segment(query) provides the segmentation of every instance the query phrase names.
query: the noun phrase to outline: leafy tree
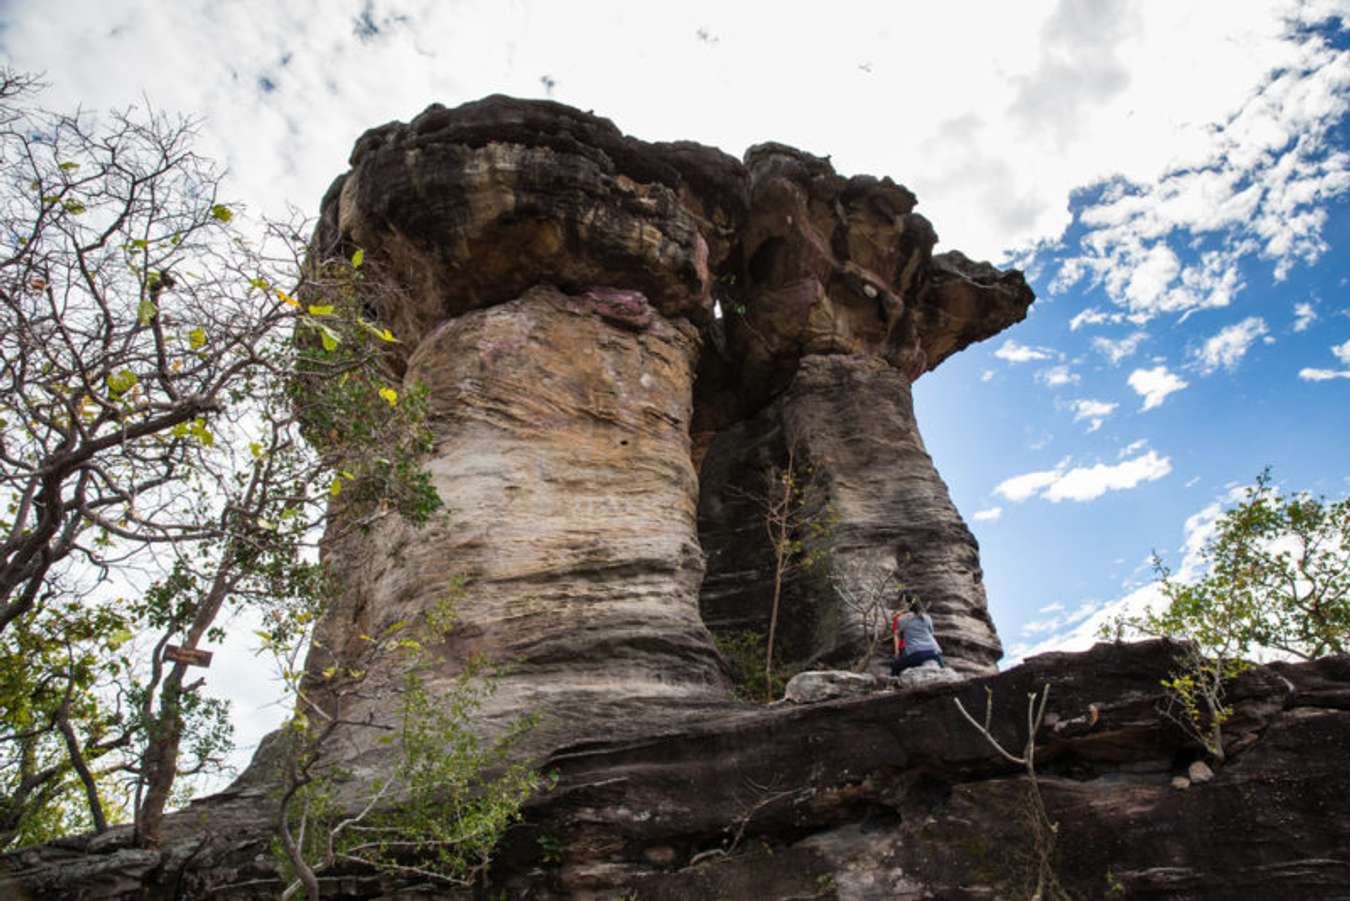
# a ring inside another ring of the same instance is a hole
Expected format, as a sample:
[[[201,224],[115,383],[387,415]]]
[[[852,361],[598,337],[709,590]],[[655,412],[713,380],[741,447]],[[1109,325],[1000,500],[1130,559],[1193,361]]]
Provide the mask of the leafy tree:
[[[304,672],[300,663],[306,624],[321,615],[319,610],[277,609],[263,638],[288,689],[293,715],[280,737],[280,797],[274,826],[282,872],[291,879],[281,898],[289,898],[303,889],[310,901],[320,901],[322,874],[340,867],[374,870],[441,884],[468,885],[489,865],[494,848],[506,828],[518,819],[523,802],[545,782],[537,772],[511,758],[511,752],[535,720],[525,716],[495,738],[483,738],[468,727],[470,719],[494,685],[492,669],[484,659],[471,659],[452,680],[438,680],[434,698],[426,685],[427,675],[448,665],[436,648],[443,647],[454,625],[454,599],[463,593],[458,584],[449,597],[417,622],[397,621],[348,649],[328,649],[329,666],[321,672]],[[386,773],[369,783],[354,782],[342,759],[343,745],[355,732],[376,732],[396,758]],[[389,666],[402,674],[392,691],[372,685],[371,673]]]
[[[220,614],[263,602],[312,603],[324,587],[313,544],[331,504],[342,506],[347,529],[390,514],[424,522],[440,503],[418,460],[429,444],[421,389],[401,386],[389,350],[398,340],[374,315],[390,303],[388,281],[370,277],[359,249],[328,259],[309,252],[297,221],[246,227],[237,209],[219,199],[220,171],[192,150],[195,123],[132,109],[103,119],[53,114],[31,104],[39,85],[30,77],[2,71],[0,82],[0,574],[0,841],[30,841],[85,821],[98,831],[129,810],[141,843],[153,845],[179,779],[218,765],[229,745],[228,713],[185,664],[164,658],[169,643],[192,649],[221,639]]]
[[[1244,670],[1258,650],[1273,650],[1307,660],[1334,653],[1345,653],[1350,644],[1350,497],[1334,502],[1304,494],[1282,495],[1273,484],[1267,468],[1245,492],[1242,500],[1220,516],[1201,550],[1205,574],[1191,582],[1178,582],[1156,555],[1154,560],[1167,608],[1124,620],[1120,625],[1147,634],[1183,641],[1176,671],[1163,682],[1169,693],[1166,713],[1201,743],[1215,760],[1223,760],[1222,727],[1232,712],[1224,700],[1225,685]]]

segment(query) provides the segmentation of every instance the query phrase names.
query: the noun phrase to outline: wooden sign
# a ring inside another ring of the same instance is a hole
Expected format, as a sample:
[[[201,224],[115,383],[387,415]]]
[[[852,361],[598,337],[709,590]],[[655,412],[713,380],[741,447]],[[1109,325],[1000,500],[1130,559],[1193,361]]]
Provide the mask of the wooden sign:
[[[164,653],[164,658],[171,661],[186,664],[192,666],[209,667],[212,657],[212,652],[193,648],[185,648],[174,645],[166,645]]]

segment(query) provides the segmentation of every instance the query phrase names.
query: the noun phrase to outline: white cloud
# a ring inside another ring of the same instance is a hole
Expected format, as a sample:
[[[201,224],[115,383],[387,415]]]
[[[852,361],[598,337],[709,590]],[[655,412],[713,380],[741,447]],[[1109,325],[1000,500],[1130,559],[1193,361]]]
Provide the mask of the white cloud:
[[[1160,406],[1168,395],[1186,388],[1188,383],[1168,371],[1164,364],[1150,369],[1139,369],[1132,372],[1127,381],[1129,385],[1138,394],[1145,398],[1141,411],[1147,411]]]
[[[1350,370],[1335,370],[1315,368],[1304,368],[1299,371],[1299,377],[1306,381],[1326,381],[1341,378],[1350,378]]]
[[[1059,602],[1054,602],[1038,609],[1037,613],[1045,614],[1052,613],[1064,610],[1065,606]]]
[[[1106,357],[1112,365],[1117,365],[1124,359],[1134,354],[1141,343],[1150,336],[1145,332],[1137,331],[1122,339],[1114,341],[1104,337],[1095,337],[1092,342],[1092,346]]]
[[[1170,144],[1176,153],[1154,177],[1125,176],[1100,182],[1100,192],[1078,215],[1086,230],[1079,245],[1064,254],[1050,289],[1058,293],[1083,280],[1102,289],[1134,322],[1143,323],[1161,314],[1187,315],[1201,309],[1227,306],[1243,286],[1239,268],[1245,257],[1260,256],[1272,262],[1276,279],[1283,279],[1295,264],[1315,262],[1328,248],[1324,235],[1328,203],[1350,191],[1350,155],[1338,146],[1334,130],[1350,106],[1350,51],[1315,35],[1295,39],[1289,53],[1270,56],[1262,76],[1225,116],[1202,123],[1193,119],[1178,125]]]
[[[1099,463],[1092,466],[1070,468],[1064,460],[1053,470],[1028,473],[1005,480],[994,489],[994,493],[1012,502],[1021,502],[1037,495],[1044,499],[1055,503],[1066,500],[1082,502],[1093,500],[1110,491],[1129,490],[1144,482],[1161,479],[1172,471],[1170,458],[1160,457],[1155,451],[1149,451],[1141,456],[1112,465]]]
[[[1148,444],[1147,439],[1138,439],[1124,447],[1117,454],[1118,458],[1123,458],[1140,452],[1146,448]]]
[[[1056,481],[1067,467],[1070,457],[1059,462],[1054,470],[1029,473],[1007,479],[1001,482],[993,492],[1014,503],[1020,503],[1030,498]]]
[[[974,513],[972,519],[977,522],[993,522],[998,520],[1001,516],[1003,509],[1000,505],[994,507],[978,511]]]
[[[1327,381],[1342,378],[1350,378],[1350,369],[1337,370],[1318,368],[1302,368],[1299,373],[1299,377],[1306,381]],[[1350,367],[1350,339],[1345,342],[1331,347],[1331,352],[1342,365]]]
[[[1227,327],[1208,339],[1203,344],[1194,354],[1197,368],[1204,375],[1209,375],[1221,367],[1233,371],[1258,337],[1268,334],[1268,328],[1263,318],[1254,316]]]
[[[981,374],[980,381],[986,383],[992,381],[995,375],[994,370],[984,370]]]
[[[1342,365],[1350,366],[1350,339],[1342,344],[1331,347],[1331,350],[1334,356],[1340,361]]]
[[[1053,354],[1048,350],[1019,344],[1009,338],[999,349],[994,352],[994,356],[1011,363],[1018,364],[1033,361],[1039,361],[1051,359]]]
[[[1074,316],[1070,321],[1070,331],[1075,331],[1086,325],[1094,325],[1106,323],[1118,323],[1124,320],[1123,315],[1118,313],[1108,313],[1094,307],[1082,311]],[[1058,293],[1052,283],[1051,293]],[[1067,265],[1061,269],[1061,273],[1068,269]]]
[[[1089,399],[1080,399],[1073,402],[1071,406],[1074,412],[1074,421],[1090,420],[1088,432],[1093,432],[1100,428],[1105,418],[1111,415],[1117,408],[1119,404]]]
[[[1072,372],[1067,365],[1058,365],[1038,371],[1035,376],[1036,380],[1047,387],[1055,388],[1080,382],[1080,376]]]
[[[1293,332],[1301,332],[1307,330],[1313,322],[1317,320],[1318,316],[1312,303],[1308,302],[1299,302],[1294,305],[1295,320],[1293,326]]]

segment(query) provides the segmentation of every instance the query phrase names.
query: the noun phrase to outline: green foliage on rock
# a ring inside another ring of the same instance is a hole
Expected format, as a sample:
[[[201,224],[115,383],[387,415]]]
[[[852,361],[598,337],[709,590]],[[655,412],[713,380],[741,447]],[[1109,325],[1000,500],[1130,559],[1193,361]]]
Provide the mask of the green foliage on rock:
[[[362,648],[334,655],[332,664],[321,673],[302,673],[296,665],[307,621],[291,627],[281,621],[265,638],[290,689],[294,715],[281,734],[281,794],[276,825],[276,853],[289,895],[303,888],[311,901],[320,901],[322,873],[338,868],[382,872],[445,885],[469,885],[489,864],[502,833],[518,819],[525,800],[548,781],[512,754],[536,719],[524,716],[493,737],[473,728],[474,715],[495,686],[495,675],[489,661],[472,658],[453,675],[444,674],[451,664],[435,649],[444,645],[454,626],[453,608],[449,599],[415,623],[394,622],[373,636],[362,636]],[[354,732],[378,733],[378,743],[389,747],[392,761],[373,782],[357,782],[340,752]],[[392,669],[402,672],[397,686],[372,705],[371,671]]]
[[[1183,642],[1177,669],[1162,681],[1169,697],[1165,713],[1200,742],[1215,760],[1224,759],[1222,728],[1233,712],[1224,700],[1227,684],[1247,668],[1257,654],[1275,652],[1309,660],[1350,649],[1350,497],[1333,502],[1306,494],[1281,495],[1267,469],[1245,490],[1241,501],[1221,514],[1201,550],[1204,575],[1187,582],[1178,581],[1156,555],[1154,561],[1167,607],[1119,622],[1116,627]]]

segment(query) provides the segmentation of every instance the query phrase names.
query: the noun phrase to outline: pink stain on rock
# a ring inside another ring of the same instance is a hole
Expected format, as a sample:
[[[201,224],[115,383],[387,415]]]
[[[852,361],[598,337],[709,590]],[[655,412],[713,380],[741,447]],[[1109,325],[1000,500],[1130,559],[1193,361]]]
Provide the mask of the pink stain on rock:
[[[639,331],[645,330],[652,324],[654,312],[646,296],[639,291],[606,287],[592,287],[575,299],[577,312],[592,312],[613,324]]]

